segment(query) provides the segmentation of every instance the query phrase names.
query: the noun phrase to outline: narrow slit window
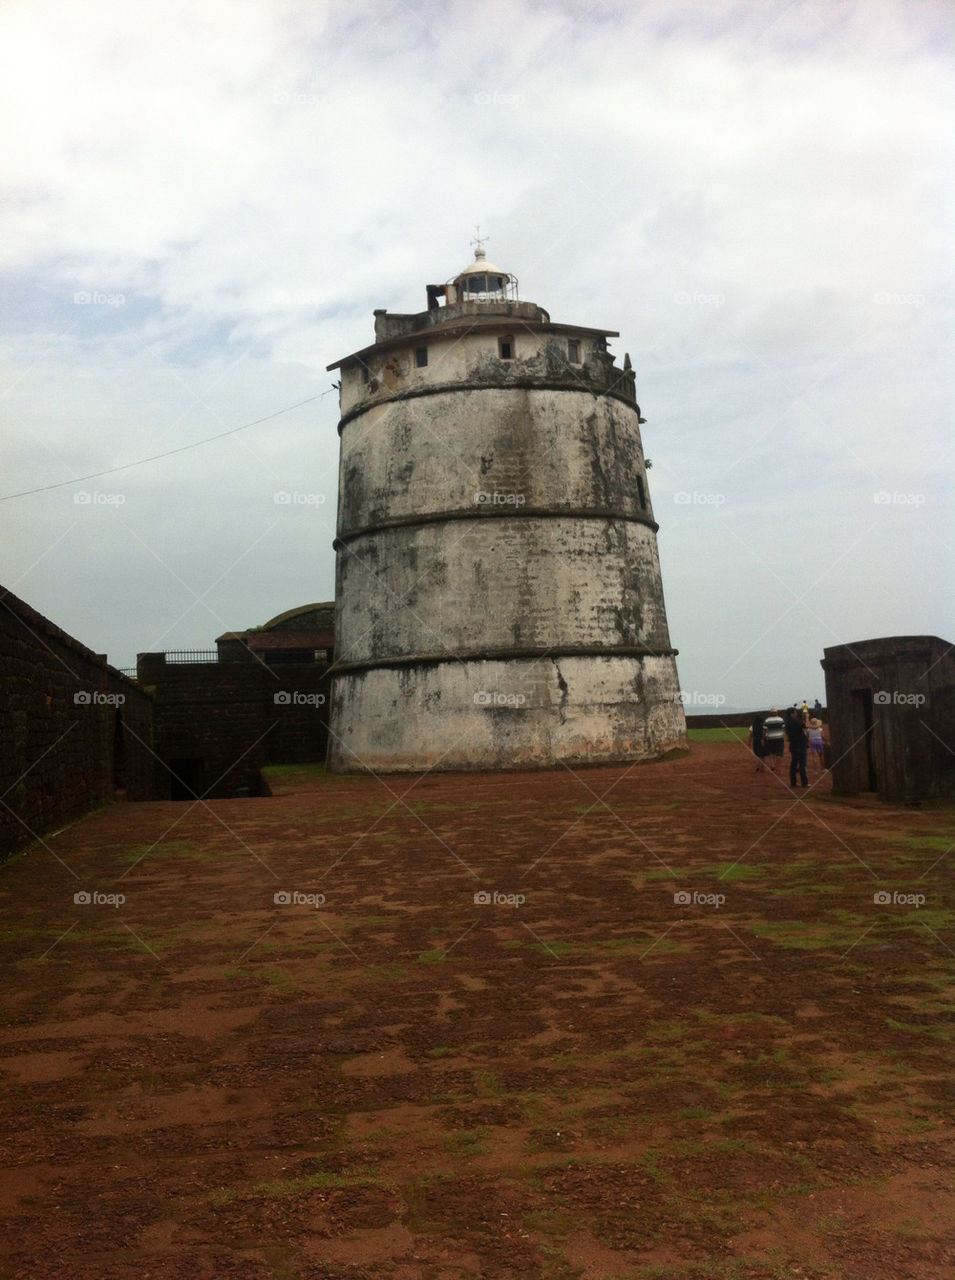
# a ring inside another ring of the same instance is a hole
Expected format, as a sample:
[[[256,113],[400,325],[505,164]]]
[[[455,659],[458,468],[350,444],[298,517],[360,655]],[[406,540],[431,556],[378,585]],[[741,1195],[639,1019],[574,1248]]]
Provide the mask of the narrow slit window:
[[[645,510],[647,506],[645,488],[642,477],[636,476],[639,499],[641,508]]]
[[[512,360],[514,357],[514,339],[510,336],[499,338],[499,355],[502,360]]]
[[[580,344],[579,340],[568,340],[568,358],[570,363],[580,364]]]
[[[415,361],[416,367],[421,368],[428,366],[428,349],[425,347],[420,347],[415,349]]]

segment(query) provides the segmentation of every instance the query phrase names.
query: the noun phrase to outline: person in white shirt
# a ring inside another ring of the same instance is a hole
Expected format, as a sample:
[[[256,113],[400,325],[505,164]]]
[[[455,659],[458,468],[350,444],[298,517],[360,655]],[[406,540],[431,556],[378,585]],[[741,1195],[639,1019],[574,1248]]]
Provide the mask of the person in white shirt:
[[[785,722],[778,712],[778,707],[772,707],[770,714],[763,723],[763,738],[766,756],[769,761],[771,770],[775,774],[777,770],[777,761],[783,757],[785,741]]]

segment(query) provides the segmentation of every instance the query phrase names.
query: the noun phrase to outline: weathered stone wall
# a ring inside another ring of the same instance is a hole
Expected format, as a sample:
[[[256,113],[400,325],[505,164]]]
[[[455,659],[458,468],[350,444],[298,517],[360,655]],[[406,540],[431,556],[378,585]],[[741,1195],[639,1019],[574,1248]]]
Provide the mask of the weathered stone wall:
[[[284,663],[271,668],[259,662],[167,663],[163,653],[140,655],[138,669],[140,682],[152,691],[155,702],[155,750],[162,763],[158,797],[180,799],[171,769],[175,760],[197,761],[199,792],[210,798],[233,796],[240,788],[256,794],[260,785],[259,772],[267,764],[323,761],[327,742],[329,682],[325,665],[313,663]]]
[[[635,385],[632,373],[616,367],[603,339],[587,331],[575,331],[566,326],[558,327],[568,332],[554,332],[557,326],[531,326],[517,322],[512,333],[486,322],[472,331],[462,329],[438,330],[415,339],[410,346],[389,347],[379,353],[368,353],[362,362],[345,363],[341,372],[341,411],[343,423],[348,424],[354,414],[394,402],[396,397],[421,398],[472,383],[479,390],[498,383],[506,387],[561,385],[599,395],[610,393],[635,401]],[[511,340],[513,358],[501,359],[498,339],[506,333]],[[580,362],[569,360],[569,344],[577,332]],[[415,353],[418,346],[427,347],[427,365],[418,366]]]
[[[653,516],[636,412],[624,403],[571,386],[564,389],[502,388],[466,389],[374,407],[349,423],[343,431],[339,518],[339,537],[384,521],[413,520],[454,514],[494,516],[509,511],[625,516],[652,523]]]
[[[330,744],[329,763],[337,769],[387,771],[549,768],[556,763],[591,764],[656,758],[686,744],[682,709],[672,693],[676,678],[673,658],[543,657],[535,660],[481,661],[375,668],[339,676],[336,685],[336,739]]]
[[[340,630],[335,652],[338,666],[411,656],[455,658],[535,650],[573,651],[619,649],[659,653],[670,650],[655,537],[645,524],[610,520],[513,516],[507,519],[481,519],[401,527],[351,541],[340,553]]]
[[[152,752],[152,700],[138,686],[10,592],[0,591],[0,797],[0,856],[5,856],[122,793],[130,800],[152,799],[155,777],[155,761]]]
[[[826,649],[822,664],[826,681],[826,696],[833,755],[833,790],[846,796],[873,789],[888,803],[913,803],[925,799],[955,795],[955,653],[951,644],[931,635],[872,639]]]

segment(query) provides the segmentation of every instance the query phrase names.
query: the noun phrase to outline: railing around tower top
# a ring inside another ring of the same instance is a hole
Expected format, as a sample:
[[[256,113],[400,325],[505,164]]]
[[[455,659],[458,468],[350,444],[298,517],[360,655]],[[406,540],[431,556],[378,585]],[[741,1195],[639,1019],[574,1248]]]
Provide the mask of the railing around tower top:
[[[218,650],[186,650],[164,651],[164,657],[167,664],[194,663],[217,663],[219,658]]]

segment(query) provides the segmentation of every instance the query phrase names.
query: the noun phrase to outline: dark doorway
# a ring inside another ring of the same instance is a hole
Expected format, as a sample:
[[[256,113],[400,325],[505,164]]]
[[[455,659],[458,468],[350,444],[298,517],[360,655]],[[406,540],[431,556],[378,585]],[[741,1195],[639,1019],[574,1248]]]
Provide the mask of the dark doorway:
[[[117,709],[115,713],[113,739],[113,784],[114,792],[125,792],[126,785],[125,774],[125,749],[122,711]]]
[[[857,689],[851,691],[853,714],[853,733],[856,740],[855,752],[857,786],[860,791],[878,791],[878,779],[875,758],[874,739],[873,695],[871,689]]]
[[[203,762],[201,758],[178,758],[170,761],[169,767],[171,775],[171,788],[170,799],[175,800],[194,800],[202,794],[203,786]]]

